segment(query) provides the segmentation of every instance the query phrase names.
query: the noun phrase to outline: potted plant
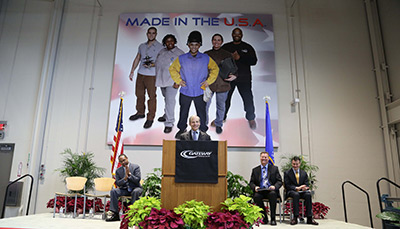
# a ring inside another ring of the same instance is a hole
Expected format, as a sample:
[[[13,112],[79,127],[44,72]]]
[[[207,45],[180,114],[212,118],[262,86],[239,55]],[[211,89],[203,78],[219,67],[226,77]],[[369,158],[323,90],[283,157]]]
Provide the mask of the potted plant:
[[[141,222],[145,221],[145,217],[150,215],[151,210],[154,208],[160,210],[161,208],[161,201],[158,199],[154,197],[141,197],[140,199],[135,201],[132,205],[129,206],[129,209],[124,216],[122,221],[121,222],[121,229],[123,224],[126,224],[127,221],[129,221],[128,224],[129,227],[138,226]]]
[[[93,190],[94,186],[94,178],[102,177],[105,171],[105,169],[97,166],[93,159],[94,158],[94,154],[90,152],[84,153],[72,153],[71,149],[67,148],[61,153],[64,157],[61,168],[56,169],[55,171],[59,171],[62,178],[65,184],[65,178],[75,176],[79,176],[86,177],[87,181],[85,185],[86,191]],[[57,213],[62,206],[64,209],[65,201],[65,197],[58,197],[56,205],[56,211]],[[74,198],[68,196],[66,211],[73,211],[74,202]],[[77,212],[80,213],[83,211],[83,198],[79,197],[77,200]],[[86,210],[89,211],[93,205],[93,200],[86,200]],[[47,208],[54,208],[54,197],[47,202]],[[101,200],[96,198],[96,206],[101,206],[101,208],[104,206]],[[102,210],[96,207],[95,211],[99,211]],[[79,193],[83,194],[83,190]]]
[[[314,218],[317,219],[324,219],[330,208],[324,204],[319,202],[313,202],[312,205],[312,209]]]
[[[190,228],[205,228],[204,222],[208,217],[208,213],[211,211],[209,206],[205,204],[201,201],[191,200],[192,201],[187,201],[184,203],[173,209],[176,214],[181,214],[181,217],[186,225]]]
[[[376,217],[382,219],[386,228],[395,228],[400,227],[400,208],[393,208],[390,210],[386,210],[376,215]]]
[[[237,211],[242,217],[243,215],[243,219],[247,224],[251,225],[255,225],[254,224],[258,225],[261,220],[263,216],[261,212],[262,210],[261,208],[255,205],[249,203],[251,199],[253,198],[242,195],[238,196],[240,197],[233,199],[228,199],[223,202],[222,203],[223,207],[221,208],[230,211]]]
[[[95,200],[91,199],[87,199],[86,201],[86,205],[85,209],[89,210],[90,209],[92,208],[94,203],[93,204],[94,200],[96,204],[95,207],[95,212],[98,212],[102,210],[104,206],[101,199],[97,198],[95,198]],[[67,197],[67,201],[66,209],[63,211],[68,212],[73,212],[74,210],[75,197]],[[56,209],[55,213],[59,213],[60,207],[64,208],[65,206],[65,199],[66,197],[62,196],[57,197]],[[77,212],[82,214],[83,210],[83,205],[84,201],[82,197],[78,198],[77,199]],[[47,202],[47,208],[53,208],[54,206],[54,197]]]
[[[144,229],[151,228],[183,228],[185,224],[180,216],[173,211],[171,210],[167,210],[163,208],[159,210],[155,208],[152,208],[150,215],[145,217],[144,221],[140,222],[139,226]]]
[[[317,188],[316,183],[317,182],[315,172],[317,172],[319,170],[318,166],[310,164],[304,157],[305,156],[301,155],[297,157],[299,157],[301,162],[300,169],[304,171],[308,174],[309,184],[309,189],[312,191],[316,189]],[[288,156],[283,156],[281,159],[285,160],[283,165],[282,163],[281,170],[283,173],[292,168],[292,159],[296,156],[292,156],[286,157]]]
[[[236,174],[234,174],[230,171],[228,171],[227,176],[227,186],[228,198],[236,198],[240,196],[241,195],[249,196],[249,197],[253,196],[253,192],[249,184],[243,177],[243,176]]]
[[[86,191],[93,190],[94,186],[94,178],[102,177],[106,169],[97,166],[93,159],[94,155],[92,152],[72,153],[71,149],[67,148],[61,153],[64,157],[61,168],[55,170],[60,172],[60,175],[65,183],[65,178],[73,176],[81,176],[87,178],[86,187]]]
[[[224,229],[233,228],[247,228],[251,226],[252,225],[248,224],[244,221],[242,216],[236,211],[230,211],[224,210],[226,211],[220,212],[209,213],[209,215],[205,223],[206,228],[211,229],[226,228]]]
[[[147,174],[147,175],[142,186],[143,187],[143,191],[142,196],[147,196],[159,198],[161,197],[161,181],[162,177],[161,172],[161,168],[154,168],[153,171],[155,172],[151,173]]]

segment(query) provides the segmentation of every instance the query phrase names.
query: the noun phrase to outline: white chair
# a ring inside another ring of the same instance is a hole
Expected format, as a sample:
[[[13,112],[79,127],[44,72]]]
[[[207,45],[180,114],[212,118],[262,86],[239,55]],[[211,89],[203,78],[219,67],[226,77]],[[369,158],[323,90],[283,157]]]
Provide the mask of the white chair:
[[[85,193],[85,186],[87,179],[88,178],[76,176],[74,177],[67,177],[66,180],[66,185],[67,193],[63,193],[57,192],[55,194],[54,203],[53,218],[55,217],[55,213],[57,200],[57,196],[64,196],[65,198],[65,204],[64,208],[66,212],[67,208],[67,197],[75,197],[74,209],[73,218],[75,218],[76,214],[77,197],[84,197],[83,213],[84,212],[85,212],[86,203],[86,199],[84,194],[83,194],[77,193],[83,189],[83,193]],[[68,193],[69,190],[72,193]],[[83,215],[84,219],[85,215]]]
[[[115,179],[106,177],[101,177],[103,178],[95,178],[94,180],[95,188],[95,192],[107,192],[107,194],[96,194],[98,193],[92,194],[86,193],[85,196],[86,198],[90,197],[97,198],[103,198],[104,202],[104,207],[102,217],[102,219],[105,219],[105,207],[107,198],[111,198],[109,194],[112,189],[115,182]],[[93,212],[95,212],[95,207],[96,203],[94,198],[92,208],[94,208]],[[84,214],[85,217],[85,211],[83,214]]]

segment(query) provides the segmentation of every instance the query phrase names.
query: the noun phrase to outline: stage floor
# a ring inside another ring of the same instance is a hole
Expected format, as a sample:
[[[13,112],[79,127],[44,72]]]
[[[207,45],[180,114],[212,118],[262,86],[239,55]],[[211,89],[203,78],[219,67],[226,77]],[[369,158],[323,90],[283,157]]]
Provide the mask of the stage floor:
[[[65,218],[61,218],[57,215],[53,219],[51,213],[45,213],[33,215],[16,217],[0,219],[0,229],[8,228],[13,229],[19,228],[46,229],[60,229],[64,228],[95,229],[101,228],[108,229],[115,229],[119,228],[120,222],[106,222],[102,220],[100,215],[96,215],[94,218],[88,219],[89,218],[83,219],[81,217],[73,219],[69,217]],[[347,223],[340,221],[329,219],[317,220],[319,223],[318,227],[329,228],[344,228],[348,229],[357,228],[368,228],[370,227],[361,226],[354,224]],[[279,223],[275,228],[313,228],[314,226],[307,225],[301,223],[295,226],[291,226],[286,218],[285,222]],[[260,227],[254,227],[257,228],[271,228],[271,225],[260,225]]]

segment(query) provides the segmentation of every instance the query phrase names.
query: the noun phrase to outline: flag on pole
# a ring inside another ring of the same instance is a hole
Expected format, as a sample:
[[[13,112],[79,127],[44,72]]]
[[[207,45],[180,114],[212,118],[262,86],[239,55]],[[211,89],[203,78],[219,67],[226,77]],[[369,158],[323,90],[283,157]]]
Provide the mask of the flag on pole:
[[[113,140],[113,144],[111,156],[111,173],[113,177],[115,176],[115,172],[117,168],[121,166],[120,162],[119,164],[118,156],[124,153],[122,140],[123,126],[123,99],[121,94],[119,110],[115,129],[116,133],[114,136]]]
[[[267,97],[265,98],[266,104],[266,114],[265,121],[266,125],[265,130],[266,131],[265,138],[265,152],[268,152],[269,156],[269,162],[274,165],[275,163],[274,154],[273,141],[271,125],[269,109],[268,98]]]

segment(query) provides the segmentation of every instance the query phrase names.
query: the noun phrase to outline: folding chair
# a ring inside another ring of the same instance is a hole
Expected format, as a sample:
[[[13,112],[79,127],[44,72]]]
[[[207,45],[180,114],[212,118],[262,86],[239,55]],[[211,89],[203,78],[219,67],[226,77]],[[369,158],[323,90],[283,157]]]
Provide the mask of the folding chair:
[[[64,207],[66,213],[67,209],[67,197],[75,197],[74,209],[73,218],[77,217],[76,216],[77,197],[84,197],[83,213],[84,212],[85,212],[86,203],[86,199],[84,194],[83,194],[77,193],[83,189],[83,193],[85,193],[85,186],[87,179],[88,178],[75,176],[76,177],[67,177],[66,180],[66,185],[67,193],[63,193],[57,192],[55,194],[54,203],[53,218],[55,217],[55,213],[57,200],[57,196],[64,196],[65,198],[65,205]],[[85,218],[85,214],[83,214],[83,218]],[[68,192],[72,192],[73,193],[68,193]]]
[[[279,222],[282,223],[282,205],[281,207],[282,200],[280,196],[280,194],[277,198],[277,202],[279,206]],[[264,201],[262,202],[267,203],[264,205],[268,205],[269,204],[269,200],[270,199],[266,198],[262,200]]]
[[[289,206],[290,214],[290,219],[292,219],[294,217],[293,212],[293,198],[291,197],[287,197],[286,189],[284,187],[284,196],[286,199],[285,198],[285,203],[290,203],[290,208]],[[301,202],[302,209],[301,210],[302,218],[301,216],[300,221],[304,220],[304,202],[305,200],[301,198],[300,197],[299,202]],[[283,222],[284,220],[285,214],[283,214]],[[282,209],[285,208],[285,204],[284,204]]]
[[[92,194],[86,193],[85,196],[86,198],[90,197],[94,198],[92,208],[95,213],[95,209],[96,203],[95,198],[103,198],[104,202],[104,207],[102,217],[102,219],[105,219],[105,207],[107,198],[111,198],[109,194],[112,189],[115,182],[115,179],[111,178],[103,177],[101,178],[95,178],[94,180],[95,188],[95,192],[94,194]],[[107,192],[107,194],[97,194],[96,191],[101,192]],[[85,211],[84,213],[84,217],[85,215]]]

